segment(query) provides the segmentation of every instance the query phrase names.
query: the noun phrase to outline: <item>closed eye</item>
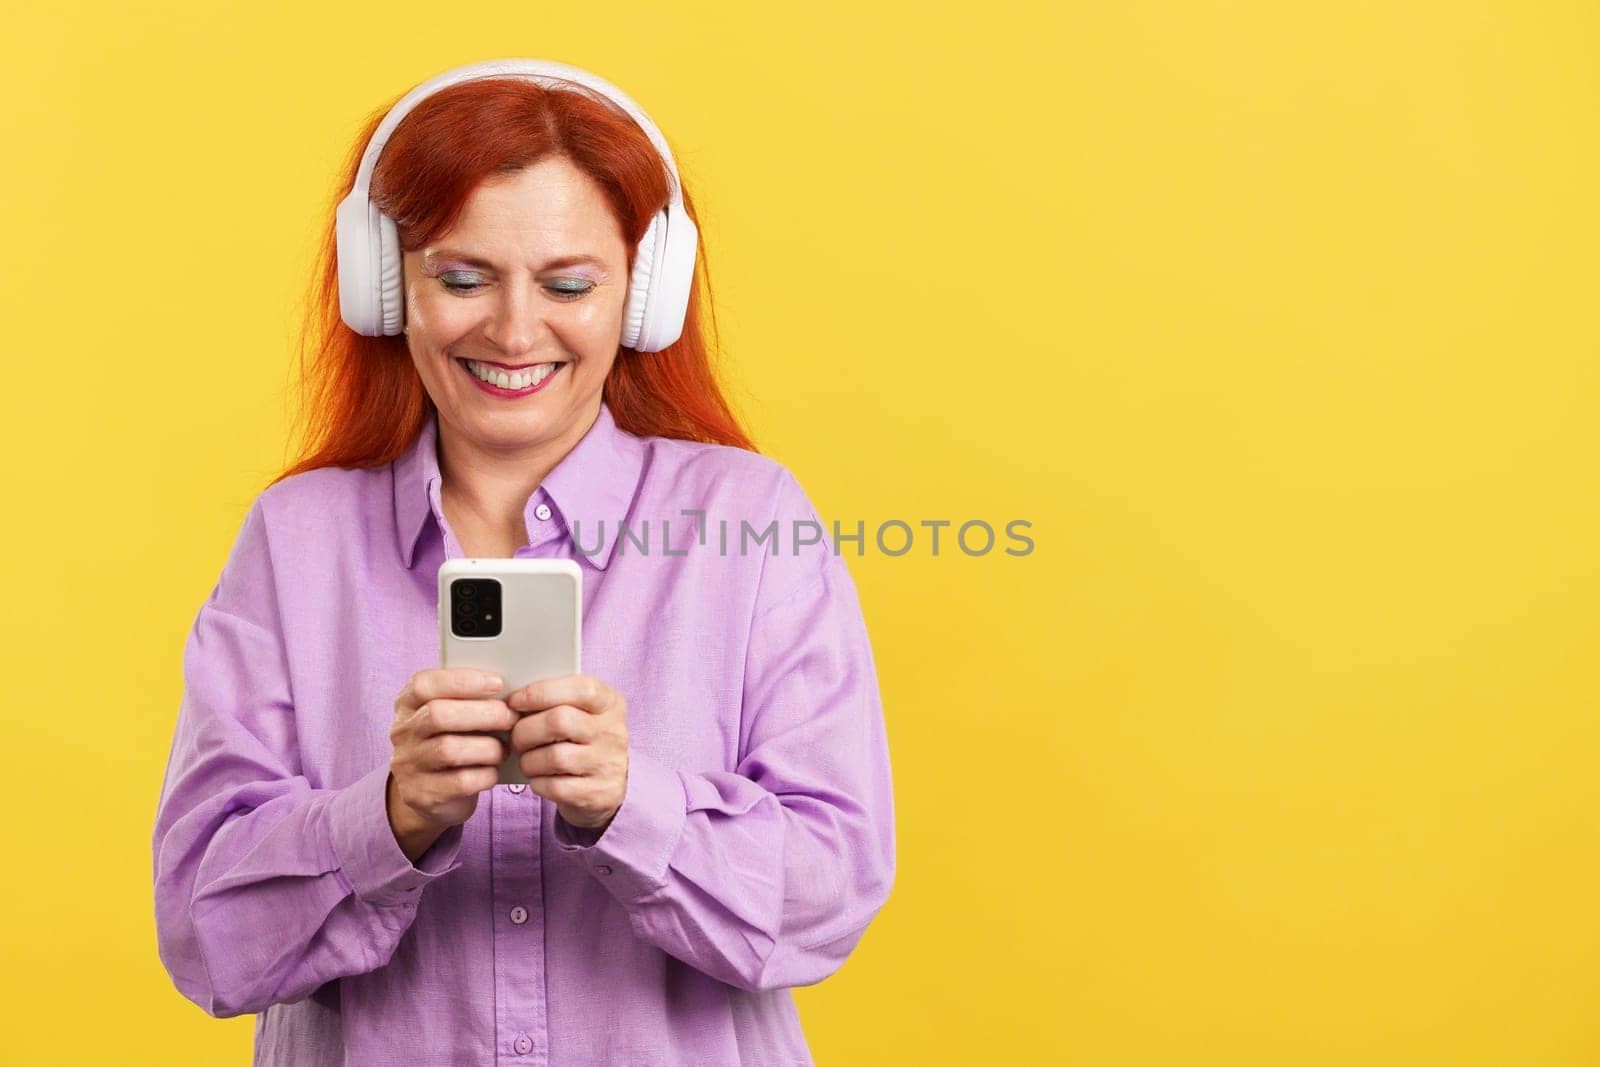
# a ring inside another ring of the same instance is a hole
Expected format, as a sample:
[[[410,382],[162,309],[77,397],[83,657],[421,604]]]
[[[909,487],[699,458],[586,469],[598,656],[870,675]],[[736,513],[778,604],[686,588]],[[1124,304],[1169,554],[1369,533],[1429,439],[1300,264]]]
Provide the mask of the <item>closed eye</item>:
[[[481,277],[473,272],[457,271],[446,271],[438,276],[441,283],[448,291],[461,295],[469,295],[485,287],[485,282],[469,280]],[[595,283],[574,279],[563,279],[558,284],[544,286],[545,290],[558,300],[571,301],[583,297],[595,288]]]

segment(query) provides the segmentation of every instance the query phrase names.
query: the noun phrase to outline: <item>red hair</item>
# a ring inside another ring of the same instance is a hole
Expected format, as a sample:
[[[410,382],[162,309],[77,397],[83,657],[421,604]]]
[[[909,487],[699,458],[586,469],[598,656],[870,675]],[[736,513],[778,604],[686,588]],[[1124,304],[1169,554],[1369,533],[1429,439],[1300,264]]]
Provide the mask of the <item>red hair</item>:
[[[628,116],[582,92],[552,89],[521,78],[490,78],[453,85],[425,99],[395,129],[372,173],[371,200],[395,222],[402,250],[416,249],[451,229],[478,183],[496,174],[518,171],[549,156],[563,156],[596,181],[610,202],[628,249],[627,275],[650,219],[668,201],[670,174],[648,137]],[[353,184],[365,147],[390,107],[373,113],[351,150],[328,207],[300,339],[299,457],[273,481],[321,467],[365,468],[385,465],[406,452],[435,408],[410,358],[404,336],[367,337],[344,325],[340,312],[334,210]],[[662,436],[757,450],[728,406],[711,365],[715,346],[707,336],[706,317],[716,327],[702,240],[681,338],[660,352],[642,353],[620,345],[602,392],[618,426],[639,436]],[[683,208],[699,223],[687,186],[682,189]]]

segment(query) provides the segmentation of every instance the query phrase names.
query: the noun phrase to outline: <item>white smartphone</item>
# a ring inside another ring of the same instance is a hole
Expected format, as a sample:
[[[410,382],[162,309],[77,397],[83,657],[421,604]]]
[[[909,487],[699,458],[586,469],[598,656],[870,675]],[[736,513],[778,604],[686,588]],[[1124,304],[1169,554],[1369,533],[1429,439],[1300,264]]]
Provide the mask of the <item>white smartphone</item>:
[[[532,680],[581,673],[581,573],[577,562],[565,559],[461,558],[445,561],[438,571],[441,666],[490,669],[501,677],[506,687],[496,695],[501,700]],[[510,751],[509,731],[491,731],[508,745],[507,758],[499,767],[499,784],[526,783],[516,754]]]

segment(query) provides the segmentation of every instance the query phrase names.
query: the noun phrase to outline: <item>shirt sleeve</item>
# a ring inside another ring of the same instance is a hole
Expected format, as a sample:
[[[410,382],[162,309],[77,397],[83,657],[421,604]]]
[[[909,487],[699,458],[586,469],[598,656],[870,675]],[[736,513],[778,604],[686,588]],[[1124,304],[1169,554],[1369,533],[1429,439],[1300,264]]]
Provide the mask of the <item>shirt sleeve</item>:
[[[387,820],[388,765],[377,767],[344,788],[314,788],[301,772],[292,699],[262,505],[259,497],[246,516],[219,581],[194,621],[183,656],[184,691],[155,818],[153,841],[155,914],[160,958],[179,991],[214,1017],[229,1017],[303,999],[334,978],[376,970],[389,960],[416,913],[419,894],[428,883],[458,866],[462,828],[452,826],[414,866],[401,850]]]
[[[872,652],[855,588],[843,561],[832,554],[824,538],[821,551],[783,564],[771,559],[752,621],[744,676],[741,757],[734,771],[679,771],[637,749],[631,751],[623,802],[603,833],[576,828],[556,814],[554,836],[559,848],[578,854],[599,883],[627,910],[634,933],[706,974],[745,990],[760,990],[817,983],[840,967],[888,898],[895,868],[892,786],[886,734]],[[810,508],[791,479],[792,498]]]

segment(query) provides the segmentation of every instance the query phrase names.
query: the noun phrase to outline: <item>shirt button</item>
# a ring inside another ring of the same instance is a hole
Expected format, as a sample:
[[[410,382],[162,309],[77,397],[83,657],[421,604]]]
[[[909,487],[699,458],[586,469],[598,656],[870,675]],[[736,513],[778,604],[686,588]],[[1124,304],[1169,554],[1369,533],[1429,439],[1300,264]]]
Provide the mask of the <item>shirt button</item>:
[[[523,792],[525,788],[524,784],[516,783],[518,784],[509,784],[507,788],[512,794],[519,794]]]
[[[540,521],[547,520],[551,517],[551,508],[547,505],[542,503],[536,506],[534,514]]]
[[[595,872],[603,876],[608,875],[612,873],[612,868],[606,864],[597,864],[594,868]]]
[[[527,909],[519,905],[511,908],[509,915],[511,922],[514,924],[520,925],[526,922],[528,915]]]
[[[515,1039],[513,1047],[516,1053],[524,1055],[531,1051],[532,1047],[532,1040],[525,1034],[519,1034]]]

